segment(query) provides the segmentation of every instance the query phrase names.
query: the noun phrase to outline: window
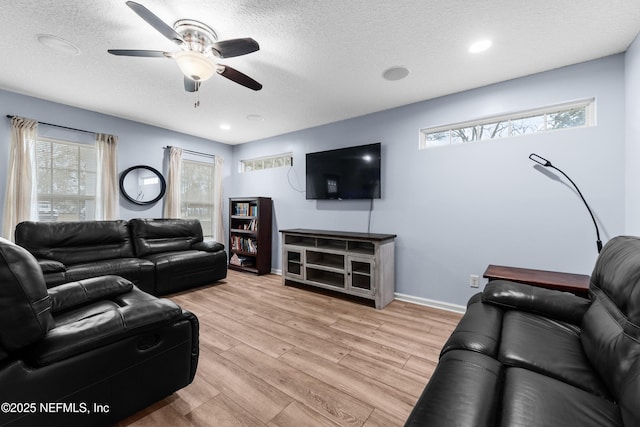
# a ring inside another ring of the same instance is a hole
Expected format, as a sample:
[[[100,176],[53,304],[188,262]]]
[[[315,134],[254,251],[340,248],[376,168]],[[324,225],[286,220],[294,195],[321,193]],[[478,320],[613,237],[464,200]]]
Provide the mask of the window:
[[[182,160],[181,189],[181,218],[190,218],[199,219],[203,230],[203,234],[205,238],[212,238],[214,233],[214,164],[188,160]]]
[[[93,145],[75,143],[49,138],[40,137],[36,143],[37,185],[38,217],[40,221],[67,221],[90,220],[95,219],[96,173],[96,151]]]
[[[595,99],[558,105],[506,115],[492,117],[485,119],[450,125],[420,129],[420,149],[486,140],[537,133],[560,129],[582,127],[595,125]]]
[[[240,161],[240,173],[248,172],[273,168],[290,167],[292,166],[293,153],[285,153],[276,155],[263,157]]]

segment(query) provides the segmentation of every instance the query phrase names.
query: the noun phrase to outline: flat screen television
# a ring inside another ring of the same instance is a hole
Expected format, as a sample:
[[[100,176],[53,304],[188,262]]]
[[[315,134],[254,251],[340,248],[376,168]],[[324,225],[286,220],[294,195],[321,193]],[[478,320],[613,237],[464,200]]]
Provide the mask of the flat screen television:
[[[381,143],[370,144],[306,154],[306,199],[332,199],[336,200],[357,199],[381,199]]]

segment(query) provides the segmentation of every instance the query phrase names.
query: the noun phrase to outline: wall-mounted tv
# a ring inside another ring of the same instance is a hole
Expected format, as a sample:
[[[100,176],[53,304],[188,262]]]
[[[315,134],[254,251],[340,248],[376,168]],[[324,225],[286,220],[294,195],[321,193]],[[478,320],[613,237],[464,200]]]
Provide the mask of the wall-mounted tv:
[[[381,143],[364,145],[306,154],[306,199],[333,199],[337,200],[356,199],[381,199]]]

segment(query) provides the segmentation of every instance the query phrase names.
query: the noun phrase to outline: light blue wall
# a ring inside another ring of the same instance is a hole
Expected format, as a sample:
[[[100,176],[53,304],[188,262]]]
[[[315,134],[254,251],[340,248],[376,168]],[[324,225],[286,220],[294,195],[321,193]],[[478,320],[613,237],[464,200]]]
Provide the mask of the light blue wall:
[[[225,189],[229,187],[228,182],[231,170],[232,146],[186,135],[139,123],[14,93],[0,90],[0,221],[4,210],[4,196],[6,188],[10,134],[10,120],[4,117],[8,115],[24,116],[43,122],[96,132],[118,135],[118,169],[121,171],[131,166],[142,164],[152,166],[166,175],[163,147],[169,145],[179,146],[186,149],[220,155],[225,159],[224,184]],[[147,217],[151,218],[162,217],[163,206],[161,201],[151,206],[138,206],[120,197],[120,218],[127,219],[138,217]],[[39,127],[39,133],[45,133],[51,136],[62,136],[75,140],[93,138],[93,135],[66,131],[44,125]]]
[[[295,188],[305,188],[305,153],[381,141],[383,145],[382,199],[374,201],[371,232],[396,233],[396,291],[403,294],[461,305],[477,290],[469,288],[469,274],[481,275],[489,263],[590,274],[597,256],[593,224],[577,194],[570,188],[539,171],[527,157],[535,151],[565,171],[577,183],[596,215],[604,242],[625,231],[625,127],[625,67],[624,54],[602,59],[365,116],[250,143],[234,147],[230,194],[234,196],[271,196],[274,200],[275,230],[296,227],[356,231],[367,231],[369,201],[307,201]],[[419,128],[452,123],[592,97],[597,101],[597,126],[542,134],[418,151]],[[290,151],[294,154],[294,169],[275,169],[238,174],[237,163],[241,160]],[[281,269],[280,238],[278,234],[274,244],[273,269]]]
[[[640,235],[640,119],[640,36],[638,36],[627,51],[625,58],[626,118],[626,142],[627,146],[626,159],[626,234]]]
[[[307,201],[300,191],[305,185],[304,153],[375,142],[383,143],[383,199],[375,200],[371,221],[371,232],[396,233],[396,291],[403,294],[461,305],[476,291],[468,286],[470,273],[481,275],[489,263],[590,274],[596,255],[594,230],[584,207],[574,190],[538,171],[527,157],[533,151],[553,161],[576,181],[592,207],[600,225],[603,241],[625,232],[625,150],[640,149],[640,140],[625,147],[625,92],[629,101],[631,87],[637,87],[639,65],[638,41],[628,56],[618,55],[370,115],[233,147],[117,118],[0,90],[0,114],[23,115],[40,121],[119,135],[119,170],[141,162],[163,170],[163,146],[171,145],[225,156],[224,197],[267,196],[274,198],[274,269],[281,269],[279,229],[297,227],[357,231],[367,231],[369,201]],[[597,100],[597,127],[418,151],[418,134],[421,127],[435,126],[591,97]],[[237,174],[238,160],[293,151],[295,167]],[[122,199],[121,217],[161,217],[161,204],[142,211]],[[9,140],[9,120],[0,117],[0,170],[6,171]],[[4,198],[6,173],[0,173],[0,204]],[[636,103],[626,114],[636,117],[639,109]]]

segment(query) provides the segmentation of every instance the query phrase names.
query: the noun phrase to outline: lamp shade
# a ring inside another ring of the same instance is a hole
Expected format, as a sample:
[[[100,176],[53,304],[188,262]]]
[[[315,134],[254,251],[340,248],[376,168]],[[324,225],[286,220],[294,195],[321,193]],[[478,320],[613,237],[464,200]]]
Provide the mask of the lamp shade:
[[[172,54],[172,56],[185,76],[195,81],[204,81],[210,78],[216,70],[216,65],[210,61],[203,55],[200,53],[189,51],[183,51]]]

